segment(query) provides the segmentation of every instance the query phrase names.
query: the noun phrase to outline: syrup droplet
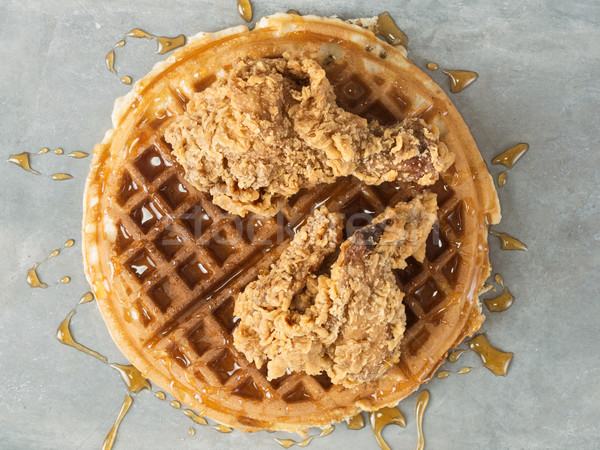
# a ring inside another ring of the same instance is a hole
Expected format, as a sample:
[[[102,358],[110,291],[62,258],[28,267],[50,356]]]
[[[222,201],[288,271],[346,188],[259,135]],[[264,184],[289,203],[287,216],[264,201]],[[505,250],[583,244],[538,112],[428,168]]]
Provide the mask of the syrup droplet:
[[[122,404],[116,419],[105,439],[102,446],[102,450],[111,450],[114,444],[119,427],[123,419],[129,410],[133,402],[133,397],[128,393],[125,397]]]
[[[66,284],[70,282],[71,278],[67,276],[65,276],[61,278],[60,281],[61,284]]]
[[[436,378],[440,379],[444,379],[451,375],[451,372],[449,371],[443,370],[445,371],[440,371],[436,376]]]
[[[431,71],[435,71],[439,69],[439,65],[437,63],[433,62],[429,62],[426,67],[427,67],[427,69]]]
[[[156,37],[157,44],[157,48],[156,53],[162,55],[182,46],[186,43],[186,36],[182,34],[174,37],[163,37],[165,36]]]
[[[453,93],[458,93],[462,91],[476,81],[479,75],[475,72],[462,70],[442,70],[449,78],[451,83],[450,90]]]
[[[29,269],[27,273],[26,280],[29,286],[33,288],[42,288],[44,289],[49,287],[48,284],[41,281],[37,272],[38,266],[39,268],[40,263],[35,263],[33,267]]]
[[[501,239],[501,250],[512,250],[527,251],[527,246],[523,243],[517,239],[505,233],[498,232],[493,230],[489,230],[490,234],[497,237]]]
[[[323,429],[318,435],[309,436],[301,441],[295,441],[291,439],[283,439],[275,438],[275,441],[284,448],[288,448],[295,445],[295,446],[304,447],[308,446],[313,439],[317,438],[321,438],[326,436],[330,434],[334,431],[335,427],[333,425]]]
[[[484,301],[488,309],[493,312],[501,312],[506,310],[512,305],[514,301],[514,297],[510,292],[508,288],[504,287],[503,292],[498,296],[494,298],[489,299],[485,299]]]
[[[461,374],[465,374],[469,373],[472,369],[472,367],[466,367],[462,368],[456,373]]]
[[[429,401],[430,395],[428,390],[423,390],[418,397],[417,402],[415,408],[415,416],[417,427],[417,441],[416,450],[424,450],[425,442],[423,430],[423,419],[425,411]]]
[[[529,145],[525,143],[520,143],[509,149],[497,156],[492,160],[492,164],[498,165],[499,164],[503,165],[509,169],[513,167],[529,149]]]
[[[64,154],[64,150],[61,148],[58,148],[54,149],[53,153],[57,155],[62,155]]]
[[[156,392],[154,394],[156,397],[157,398],[161,400],[165,400],[166,396],[164,392],[160,391]]]
[[[172,407],[176,409],[180,409],[181,407],[181,403],[175,400],[174,400],[169,402]]]
[[[75,242],[73,239],[69,239],[65,242],[64,246],[65,248],[69,248],[73,246]]]
[[[251,4],[249,0],[238,0],[237,3],[237,9],[240,16],[243,20],[247,22],[251,22],[252,18],[252,9]]]
[[[345,420],[347,424],[347,428],[353,430],[359,430],[365,427],[365,421],[363,416],[362,413],[359,413],[354,416],[350,418]]]
[[[90,292],[88,292],[83,295],[78,303],[79,305],[83,304],[88,303],[94,300],[94,295]]]
[[[157,43],[157,49],[155,53],[162,55],[182,46],[186,44],[186,37],[183,35],[179,35],[174,37],[158,36],[148,33],[138,28],[133,28],[121,40],[116,43],[110,51],[106,54],[105,61],[107,67],[110,72],[118,76],[115,66],[115,48],[122,47],[126,44],[126,38],[148,39],[149,40],[155,39]],[[122,83],[128,85],[132,84],[132,78],[129,76],[118,77]]]
[[[287,12],[287,14],[300,15],[301,15],[298,11],[293,9],[289,9]]]
[[[183,413],[188,417],[192,419],[196,424],[201,425],[207,425],[207,423],[206,419],[200,416],[193,411],[189,409],[182,409]]]
[[[65,173],[56,173],[51,175],[51,179],[55,181],[61,181],[70,179],[74,178],[69,174]]]
[[[454,363],[467,351],[465,350],[455,350],[449,354],[448,358],[447,358],[450,363]]]
[[[30,154],[29,152],[24,152],[22,153],[13,155],[9,155],[8,162],[15,164],[22,168],[22,169],[34,174],[40,175],[40,172],[36,170],[31,167],[29,158]]]
[[[72,151],[74,152],[70,152],[67,156],[74,158],[79,159],[85,158],[89,156],[89,153],[78,151]]]
[[[384,440],[381,433],[385,426],[392,424],[400,426],[404,428],[406,427],[406,423],[404,415],[395,407],[386,407],[377,411],[368,413],[369,421],[370,424],[375,437],[382,450],[390,450],[390,448]]]
[[[45,147],[44,147],[40,149],[37,154],[39,155],[48,153],[50,150],[49,148]]]
[[[191,437],[195,435],[195,430],[194,428],[190,426],[189,428],[188,435]]]
[[[502,287],[504,287],[504,281],[502,276],[500,276],[502,275],[498,273],[494,275],[494,279],[496,283]]]
[[[503,172],[501,172],[498,176],[498,185],[499,187],[503,187],[506,183],[507,179],[507,172],[505,171]]]
[[[377,25],[378,34],[384,37],[388,43],[394,46],[399,45],[407,49],[408,42],[408,38],[406,34],[398,27],[393,19],[388,12],[384,12],[378,16]]]
[[[485,367],[497,376],[506,376],[509,367],[513,356],[513,352],[503,352],[490,345],[485,334],[479,334],[467,342],[469,349],[477,353],[482,361],[484,367]]]
[[[212,427],[221,433],[230,433],[234,430],[232,428],[223,424],[218,424]]]

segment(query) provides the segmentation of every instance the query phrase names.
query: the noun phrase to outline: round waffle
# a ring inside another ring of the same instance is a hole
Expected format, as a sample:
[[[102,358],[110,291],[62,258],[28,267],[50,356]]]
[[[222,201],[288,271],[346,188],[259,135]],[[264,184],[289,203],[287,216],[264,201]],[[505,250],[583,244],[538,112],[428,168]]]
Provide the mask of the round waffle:
[[[262,19],[251,32],[244,25],[211,34],[200,33],[136,84],[130,93],[116,102],[112,129],[96,147],[85,194],[83,232],[85,270],[113,339],[124,354],[142,373],[182,402],[217,421],[245,431],[266,429],[295,431],[310,426],[324,426],[363,411],[394,405],[429,380],[445,359],[448,350],[476,331],[483,321],[477,293],[489,273],[486,225],[500,220],[499,207],[493,183],[465,123],[444,92],[401,53],[375,37],[372,32],[336,19],[279,14]],[[405,295],[407,322],[400,363],[391,367],[381,379],[349,389],[331,383],[325,374],[317,377],[295,372],[271,381],[233,347],[232,331],[237,324],[233,312],[236,295],[278,256],[315,206],[325,203],[331,211],[377,215],[387,206],[411,197],[419,187],[392,183],[369,187],[352,177],[297,193],[276,217],[268,219],[251,214],[237,220],[213,204],[209,195],[197,191],[186,179],[163,136],[165,128],[182,112],[193,93],[209,87],[219,70],[230,67],[233,59],[248,56],[259,58],[278,56],[287,51],[294,58],[315,58],[326,70],[340,106],[364,117],[386,123],[417,116],[439,129],[441,138],[455,157],[455,163],[431,189],[438,194],[439,222],[428,238],[424,263],[409,259],[407,268],[397,272],[397,280]]]

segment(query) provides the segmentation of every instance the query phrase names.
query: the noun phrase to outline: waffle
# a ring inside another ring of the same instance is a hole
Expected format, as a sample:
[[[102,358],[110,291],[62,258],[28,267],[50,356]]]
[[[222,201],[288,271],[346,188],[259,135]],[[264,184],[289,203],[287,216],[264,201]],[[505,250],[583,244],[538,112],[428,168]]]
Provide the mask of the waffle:
[[[183,403],[219,422],[245,431],[272,430],[296,431],[311,426],[324,426],[363,411],[394,405],[429,380],[445,359],[448,350],[476,331],[483,321],[477,293],[489,274],[487,224],[498,223],[500,215],[495,188],[463,119],[440,88],[398,51],[366,30],[336,19],[280,14],[262,19],[251,32],[244,25],[210,34],[198,34],[136,84],[130,93],[116,102],[112,128],[96,147],[85,191],[83,233],[85,269],[102,314],[118,347],[143,374]],[[339,106],[364,117],[389,123],[416,115],[439,129],[442,140],[455,155],[455,163],[432,188],[439,203],[439,221],[427,240],[426,258],[421,264],[410,257],[407,268],[396,273],[399,285],[405,294],[407,321],[400,362],[390,368],[380,380],[352,388],[333,385],[326,375],[314,376],[294,372],[271,381],[233,347],[232,331],[238,321],[233,315],[235,296],[260,273],[265,273],[316,205],[326,204],[331,211],[342,211],[346,217],[360,212],[374,217],[387,206],[412,197],[422,188],[396,183],[368,186],[351,177],[295,194],[277,216],[269,219],[251,214],[237,220],[213,204],[209,195],[196,190],[186,180],[163,136],[165,128],[181,113],[192,94],[209,86],[220,69],[230,67],[233,59],[247,54],[256,58],[278,56],[285,52],[297,58],[309,57],[321,62],[335,90]]]

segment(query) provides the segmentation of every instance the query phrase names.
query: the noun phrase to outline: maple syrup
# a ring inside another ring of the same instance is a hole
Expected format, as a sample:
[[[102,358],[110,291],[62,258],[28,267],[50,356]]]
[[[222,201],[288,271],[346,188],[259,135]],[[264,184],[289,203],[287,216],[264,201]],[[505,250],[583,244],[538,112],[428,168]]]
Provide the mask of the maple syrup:
[[[313,439],[317,438],[321,438],[326,436],[330,434],[334,431],[335,427],[332,425],[326,428],[325,428],[317,435],[309,436],[301,441],[297,441],[290,439],[283,439],[275,438],[275,441],[280,445],[285,448],[289,448],[292,446],[307,447]]]
[[[234,430],[232,428],[226,425],[222,424],[218,424],[213,426],[214,429],[221,433],[230,433]]]
[[[495,376],[506,376],[513,356],[513,352],[503,352],[493,347],[489,343],[485,334],[479,334],[467,342],[470,351],[474,351],[480,358],[484,367],[491,371]]]
[[[407,49],[408,41],[408,36],[398,27],[393,19],[387,11],[383,13],[378,15],[377,26],[378,34],[384,37],[388,43],[394,46],[401,46]]]
[[[249,23],[252,19],[252,8],[251,4],[249,0],[238,0],[237,3],[237,9],[240,16],[243,20]]]
[[[492,161],[492,164],[496,165],[500,164],[505,166],[507,169],[511,169],[522,157],[529,149],[529,145],[525,143],[520,143],[510,148],[494,158]]]
[[[44,289],[53,286],[55,286],[60,283],[63,284],[70,282],[70,277],[64,275],[59,281],[50,284],[46,283],[41,280],[37,271],[40,266],[49,260],[59,255],[62,249],[55,249],[42,261],[34,263],[34,264],[27,272],[26,277],[26,281],[29,286],[33,288],[40,288]],[[73,246],[75,241],[72,239],[68,239],[64,244],[63,248],[69,248]]]
[[[478,77],[477,73],[472,71],[458,70],[447,70],[443,69],[442,71],[447,75],[450,80],[450,91],[453,93],[458,93],[462,91],[472,84],[476,81]]]
[[[351,430],[359,430],[365,427],[365,422],[364,417],[362,413],[359,413],[354,416],[350,418],[345,420],[347,424],[347,428]]]
[[[22,153],[9,156],[8,161],[19,166],[24,170],[37,175],[40,175],[40,172],[32,168],[30,164],[30,152],[24,152]]]
[[[527,245],[523,243],[517,239],[505,233],[498,232],[493,230],[489,230],[490,234],[497,237],[501,239],[501,250],[512,250],[527,251]]]
[[[417,441],[416,450],[424,450],[425,442],[423,430],[423,419],[425,411],[429,401],[430,397],[429,391],[425,389],[419,395],[415,408],[415,418],[417,426]]]
[[[195,434],[195,429],[191,426],[190,425],[188,432],[189,437],[193,437]]]
[[[399,411],[397,407],[386,407],[377,411],[368,413],[369,421],[376,440],[382,450],[390,450],[390,448],[384,440],[381,433],[385,426],[393,424],[405,428],[406,426],[406,421],[404,416],[401,411]]]
[[[41,175],[41,172],[32,168],[31,165],[31,157],[33,154],[29,152],[23,152],[19,154],[10,155],[7,161],[14,164],[26,171],[36,175]],[[50,178],[56,181],[60,181],[73,178],[70,174],[63,173],[52,174]],[[89,154],[84,152],[76,151],[68,154],[67,156],[79,159],[89,156]],[[47,147],[43,147],[35,154],[39,155],[48,154],[51,150]],[[63,148],[55,148],[52,153],[59,155],[65,155]]]
[[[496,297],[484,300],[485,303],[488,309],[493,312],[501,312],[506,310],[512,305],[514,301],[514,297],[511,293],[507,287],[504,287],[503,292]]]
[[[439,69],[439,65],[437,63],[433,62],[428,62],[426,66],[428,70],[433,71],[435,71]]]
[[[499,187],[503,187],[506,183],[507,179],[507,173],[505,170],[498,175],[498,185]]]
[[[146,32],[138,28],[134,28],[125,34],[123,38],[117,42],[105,56],[105,63],[109,71],[117,76],[123,84],[128,85],[132,84],[132,78],[129,76],[119,76],[115,66],[115,49],[122,47],[126,44],[126,39],[131,38],[153,40],[157,41],[157,48],[155,53],[161,55],[165,54],[186,44],[186,37],[182,34],[174,37],[158,36]]]

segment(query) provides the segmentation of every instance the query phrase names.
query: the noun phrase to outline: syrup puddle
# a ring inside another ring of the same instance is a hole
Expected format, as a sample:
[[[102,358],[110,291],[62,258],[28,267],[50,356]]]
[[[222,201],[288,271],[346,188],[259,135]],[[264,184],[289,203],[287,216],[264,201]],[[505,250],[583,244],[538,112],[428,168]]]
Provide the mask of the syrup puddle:
[[[477,80],[478,76],[477,72],[462,70],[451,70],[441,69],[448,77],[450,81],[450,91],[453,93],[458,93],[462,91],[472,84]]]
[[[105,57],[105,62],[108,70],[120,79],[121,83],[128,85],[132,83],[132,78],[129,76],[125,76],[119,77],[118,73],[115,67],[115,50],[125,45],[128,38],[155,40],[157,44],[156,54],[163,55],[186,44],[186,38],[183,34],[173,37],[157,36],[146,32],[138,28],[134,28],[124,35],[122,39],[115,44]]]
[[[347,423],[347,428],[351,430],[359,430],[365,427],[365,421],[363,416],[362,413],[358,413],[358,414],[344,421]]]
[[[485,299],[484,301],[488,309],[492,312],[501,312],[507,310],[512,305],[514,301],[514,297],[509,290],[504,284],[504,280],[500,274],[496,274],[494,278],[496,283],[500,286],[503,290],[501,294],[493,298]]]
[[[370,424],[375,438],[382,450],[390,450],[390,448],[384,440],[381,433],[385,426],[393,424],[405,428],[406,426],[406,421],[404,416],[401,411],[399,411],[397,407],[386,407],[374,412],[369,412],[368,415]]]
[[[252,8],[251,4],[249,0],[238,0],[237,3],[237,9],[240,16],[243,20],[249,23],[252,19]]]
[[[85,158],[89,156],[89,154],[81,151],[74,151],[66,154],[62,148],[57,148],[52,151],[48,147],[44,147],[36,153],[24,152],[17,154],[10,155],[7,161],[18,166],[22,169],[30,173],[37,175],[43,175],[38,170],[34,169],[31,165],[32,156],[38,155],[42,155],[51,153],[57,155],[67,156],[72,158],[79,159]],[[50,175],[50,178],[55,181],[61,181],[73,178],[70,174],[64,173],[57,173]]]
[[[475,352],[480,358],[484,367],[497,376],[506,376],[514,354],[511,352],[503,352],[492,346],[487,339],[486,334],[478,334],[473,338],[466,342],[468,349],[464,350],[457,350],[450,353],[447,359],[451,364],[455,362],[465,353],[471,351]],[[444,378],[449,375],[446,375],[439,378]],[[472,369],[469,368],[465,373]],[[466,370],[466,368],[460,370]]]
[[[293,446],[306,447],[311,443],[313,439],[317,438],[321,438],[326,436],[330,434],[334,431],[335,427],[332,425],[323,429],[319,434],[307,437],[301,441],[297,441],[290,439],[283,439],[275,438],[275,441],[280,445],[285,448],[289,448]]]
[[[489,230],[490,234],[497,237],[501,240],[501,250],[510,250],[527,251],[527,245],[515,238],[505,233],[499,232],[493,230]]]
[[[40,266],[51,259],[59,255],[64,248],[69,248],[73,246],[75,242],[73,239],[70,239],[65,242],[62,249],[56,249],[51,252],[43,261],[37,262],[27,271],[26,281],[30,287],[35,288],[40,288],[45,289],[52,286],[69,283],[71,279],[69,276],[64,276],[58,281],[50,284],[46,283],[41,280],[37,271]]]

